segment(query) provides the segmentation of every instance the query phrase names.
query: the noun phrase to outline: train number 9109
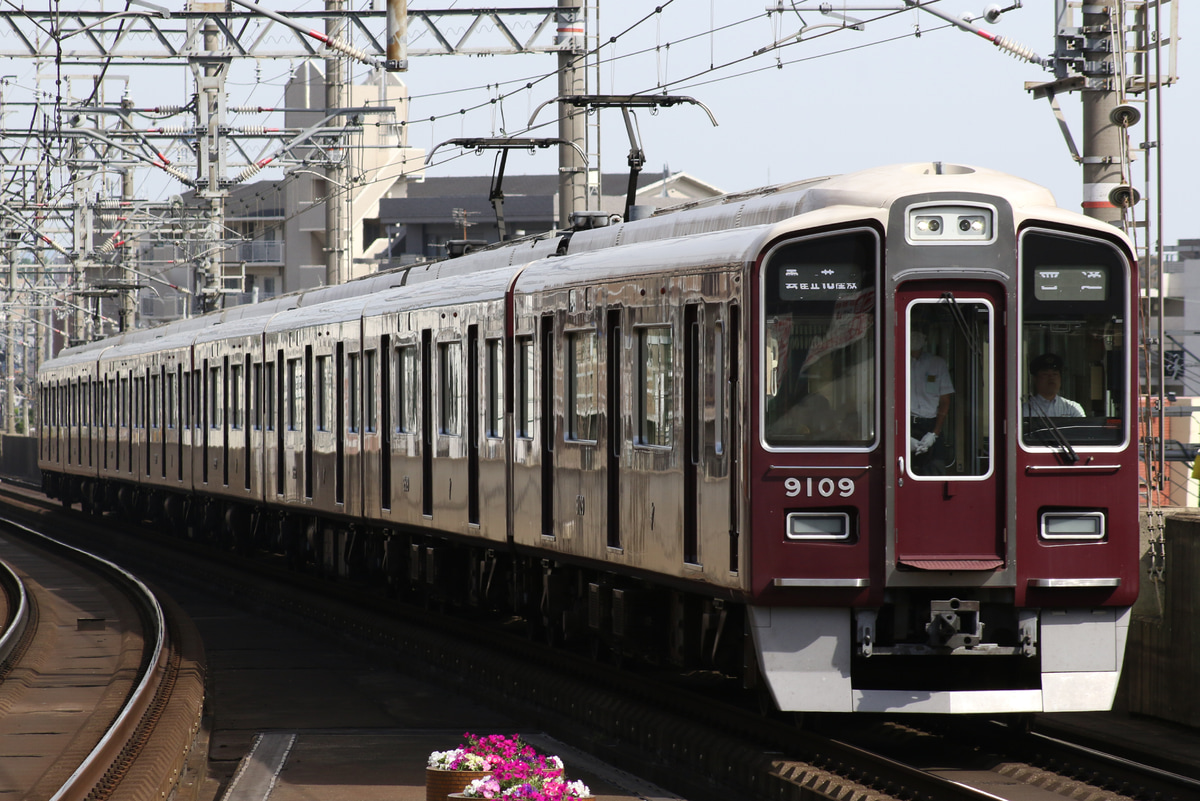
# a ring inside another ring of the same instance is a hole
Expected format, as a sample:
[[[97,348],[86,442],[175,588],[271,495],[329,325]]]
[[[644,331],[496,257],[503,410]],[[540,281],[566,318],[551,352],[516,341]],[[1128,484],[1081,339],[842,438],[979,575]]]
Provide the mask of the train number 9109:
[[[827,477],[809,477],[805,479],[790,477],[784,481],[785,492],[788,497],[795,497],[803,495],[807,497],[820,497],[827,498],[832,497],[835,493],[844,498],[849,497],[855,492],[855,482],[849,478],[834,479]]]

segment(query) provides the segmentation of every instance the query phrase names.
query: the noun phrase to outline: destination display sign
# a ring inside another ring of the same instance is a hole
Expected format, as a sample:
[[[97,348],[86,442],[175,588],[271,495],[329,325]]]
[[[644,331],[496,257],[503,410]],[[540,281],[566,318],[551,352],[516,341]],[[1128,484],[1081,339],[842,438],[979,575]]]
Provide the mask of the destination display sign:
[[[784,265],[779,272],[779,296],[782,300],[793,301],[829,301],[857,295],[862,289],[862,270],[860,264],[850,263],[842,263],[834,264],[827,263],[792,266]]]
[[[1108,296],[1108,271],[1100,267],[1042,267],[1034,271],[1034,296],[1039,301],[1064,301],[1087,302],[1106,301]]]

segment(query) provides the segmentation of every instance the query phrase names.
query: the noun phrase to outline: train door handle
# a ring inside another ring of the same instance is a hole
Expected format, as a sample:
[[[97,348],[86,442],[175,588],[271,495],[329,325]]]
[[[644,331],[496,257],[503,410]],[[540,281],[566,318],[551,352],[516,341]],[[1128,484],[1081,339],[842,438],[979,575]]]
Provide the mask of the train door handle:
[[[898,470],[901,477],[904,473],[904,456],[899,456],[898,459]]]
[[[904,457],[900,456],[898,459],[898,479],[897,484],[902,487],[904,483]]]

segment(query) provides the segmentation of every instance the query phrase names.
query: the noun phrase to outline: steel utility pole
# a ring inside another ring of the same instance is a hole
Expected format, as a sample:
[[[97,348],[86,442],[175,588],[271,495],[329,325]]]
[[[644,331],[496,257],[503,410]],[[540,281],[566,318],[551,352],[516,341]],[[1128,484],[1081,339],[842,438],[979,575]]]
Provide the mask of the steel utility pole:
[[[192,65],[197,91],[195,107],[196,123],[199,141],[196,149],[198,195],[206,201],[206,235],[199,259],[201,267],[197,280],[196,293],[203,313],[215,309],[224,287],[223,269],[225,234],[225,212],[228,193],[224,186],[226,159],[224,136],[226,101],[225,82],[230,60],[222,57],[220,32],[215,20],[207,19],[202,28],[205,55]]]
[[[325,284],[331,286],[341,284],[345,277],[343,270],[344,238],[343,208],[346,176],[345,158],[347,154],[343,143],[339,143],[332,152],[330,161],[325,170],[326,178],[325,212],[326,232],[326,269]],[[342,54],[329,48],[325,61],[325,105],[328,112],[345,107],[343,88],[344,84]],[[326,0],[325,9],[328,13],[325,20],[326,36],[339,42],[343,37],[344,19],[338,15],[343,6],[342,0]],[[344,123],[344,117],[339,115],[331,119],[328,124],[332,128],[341,128]]]
[[[8,262],[8,275],[6,321],[6,340],[5,344],[6,362],[6,372],[5,379],[6,395],[4,407],[5,429],[8,434],[16,434],[16,383],[15,379],[16,359],[19,348],[17,334],[17,284],[18,276],[16,252],[21,232],[14,230],[5,230]]]
[[[1082,149],[1083,193],[1083,210],[1088,216],[1118,226],[1123,224],[1123,205],[1131,205],[1137,200],[1128,194],[1129,188],[1128,177],[1123,175],[1124,160],[1121,146],[1126,131],[1114,118],[1114,113],[1120,103],[1119,71],[1114,51],[1118,48],[1119,27],[1117,22],[1120,0],[1091,0],[1083,8],[1081,33],[1084,44],[1084,60],[1082,73],[1087,83],[1081,92],[1083,138]]]
[[[586,113],[568,103],[559,103],[559,138],[565,142],[559,148],[559,195],[558,226],[569,226],[572,212],[587,210],[587,180],[585,162],[582,153],[586,152]],[[558,56],[559,64],[558,97],[584,94],[585,90],[585,65],[581,59],[584,49],[585,20],[581,12],[582,0],[558,0],[556,45],[563,47]]]
[[[121,255],[121,266],[122,264],[119,316],[119,331],[124,332],[134,330],[134,317],[136,306],[136,296],[137,290],[135,276],[132,266],[133,261],[136,257],[137,247],[126,247]],[[126,214],[132,207],[132,202],[134,198],[134,173],[132,168],[128,168],[122,174],[122,197],[125,202]]]

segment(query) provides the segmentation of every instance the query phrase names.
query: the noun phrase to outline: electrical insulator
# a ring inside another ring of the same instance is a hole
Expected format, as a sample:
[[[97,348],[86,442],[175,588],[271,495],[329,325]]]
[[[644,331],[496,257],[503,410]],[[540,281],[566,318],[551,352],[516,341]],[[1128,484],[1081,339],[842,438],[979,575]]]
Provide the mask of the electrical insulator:
[[[1002,36],[997,36],[993,39],[993,43],[1000,49],[1021,60],[1032,63],[1038,63],[1039,59],[1036,57],[1036,53],[1030,48],[1019,43],[1013,42]]]

